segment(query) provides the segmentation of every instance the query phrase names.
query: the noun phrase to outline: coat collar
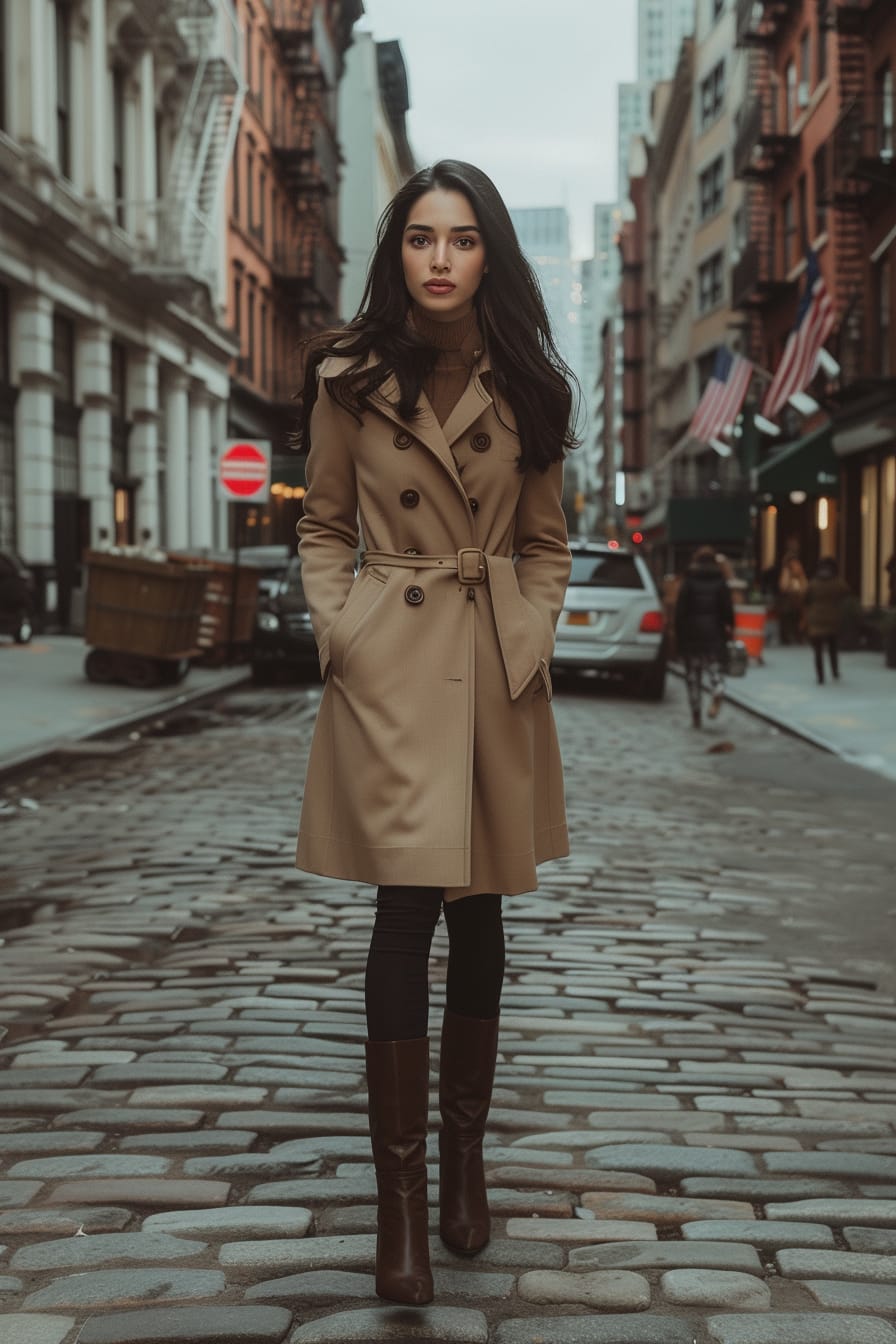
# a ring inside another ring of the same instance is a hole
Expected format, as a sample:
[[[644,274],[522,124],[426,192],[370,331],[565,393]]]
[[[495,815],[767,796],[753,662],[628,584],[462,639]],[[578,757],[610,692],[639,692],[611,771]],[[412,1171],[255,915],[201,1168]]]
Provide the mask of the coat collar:
[[[425,394],[421,393],[418,403],[418,414],[412,421],[405,421],[400,414],[397,405],[399,394],[398,381],[393,373],[388,376],[372,399],[375,409],[419,440],[447,469],[466,498],[457,470],[451,447],[492,403],[492,398],[482,380],[482,375],[491,371],[488,355],[484,352],[474,367],[466,388],[444,425],[440,425]],[[331,356],[321,363],[319,373],[321,378],[336,378],[348,371],[355,363],[354,358]],[[376,356],[371,353],[363,367],[367,368],[376,363]]]

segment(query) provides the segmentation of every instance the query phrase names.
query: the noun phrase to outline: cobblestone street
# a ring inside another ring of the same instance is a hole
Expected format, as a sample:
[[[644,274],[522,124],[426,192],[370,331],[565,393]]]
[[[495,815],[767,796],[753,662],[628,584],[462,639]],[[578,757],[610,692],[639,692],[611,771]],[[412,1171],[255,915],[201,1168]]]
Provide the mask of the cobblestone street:
[[[431,1168],[435,1305],[425,1309],[387,1307],[373,1296],[374,1192],[363,1088],[363,970],[372,915],[372,891],[296,873],[292,845],[316,690],[241,691],[114,743],[91,743],[0,784],[0,929],[0,1344],[362,1344],[390,1340],[493,1344],[896,1344],[896,1095],[893,852],[894,784],[785,736],[728,706],[711,730],[692,733],[679,681],[659,707],[579,684],[560,683],[555,703],[566,767],[573,855],[545,869],[540,892],[505,902],[508,960],[498,1073],[487,1151],[494,1240],[474,1262],[445,1251],[437,1235],[435,1164]],[[436,1054],[447,942],[440,926],[433,961],[431,1036]]]

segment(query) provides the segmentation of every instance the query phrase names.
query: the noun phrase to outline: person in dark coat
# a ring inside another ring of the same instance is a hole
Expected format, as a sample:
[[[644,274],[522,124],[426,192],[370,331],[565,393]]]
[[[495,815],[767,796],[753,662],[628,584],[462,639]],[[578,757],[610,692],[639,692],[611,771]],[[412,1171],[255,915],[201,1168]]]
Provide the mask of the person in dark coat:
[[[704,674],[709,683],[711,698],[708,715],[712,719],[718,715],[724,694],[724,668],[727,641],[734,627],[733,603],[730,590],[712,548],[707,546],[698,549],[680,588],[675,613],[675,628],[678,649],[685,662],[687,690],[694,728],[700,728],[702,718],[702,691]]]
[[[839,680],[838,635],[842,620],[844,603],[850,595],[850,589],[844,580],[838,575],[836,563],[831,557],[825,557],[820,561],[815,575],[809,584],[806,597],[806,621],[809,640],[813,649],[817,682],[824,684],[824,651],[827,647],[832,676]]]

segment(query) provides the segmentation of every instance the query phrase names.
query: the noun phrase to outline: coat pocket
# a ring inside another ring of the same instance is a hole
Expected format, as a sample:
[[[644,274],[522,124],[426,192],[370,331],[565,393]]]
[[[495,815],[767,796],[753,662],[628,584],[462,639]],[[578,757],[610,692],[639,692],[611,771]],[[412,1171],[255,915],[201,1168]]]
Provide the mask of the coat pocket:
[[[333,676],[343,678],[346,656],[370,614],[383,594],[387,584],[387,577],[370,567],[365,567],[355,579],[346,601],[330,629],[329,648],[330,670]]]

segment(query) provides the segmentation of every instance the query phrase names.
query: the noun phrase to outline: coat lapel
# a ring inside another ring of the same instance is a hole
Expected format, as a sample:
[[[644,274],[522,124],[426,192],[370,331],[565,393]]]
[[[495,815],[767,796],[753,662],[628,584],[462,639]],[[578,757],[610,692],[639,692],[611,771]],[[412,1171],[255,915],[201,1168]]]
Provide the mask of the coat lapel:
[[[445,438],[449,446],[455,443],[492,403],[492,399],[482,383],[477,369],[470,379],[463,394],[452,410],[442,429]]]
[[[440,425],[425,394],[421,393],[418,403],[419,415],[410,422],[404,420],[398,410],[399,389],[397,379],[393,373],[389,375],[372,398],[373,404],[378,412],[409,433],[434,455],[449,473],[458,489],[466,501],[466,493],[463,488],[451,447],[492,402],[492,398],[482,382],[480,375],[491,368],[485,356],[475,368],[464,392],[450,414],[444,426]],[[321,376],[329,377],[337,376],[351,366],[352,360],[331,358],[321,365]]]

